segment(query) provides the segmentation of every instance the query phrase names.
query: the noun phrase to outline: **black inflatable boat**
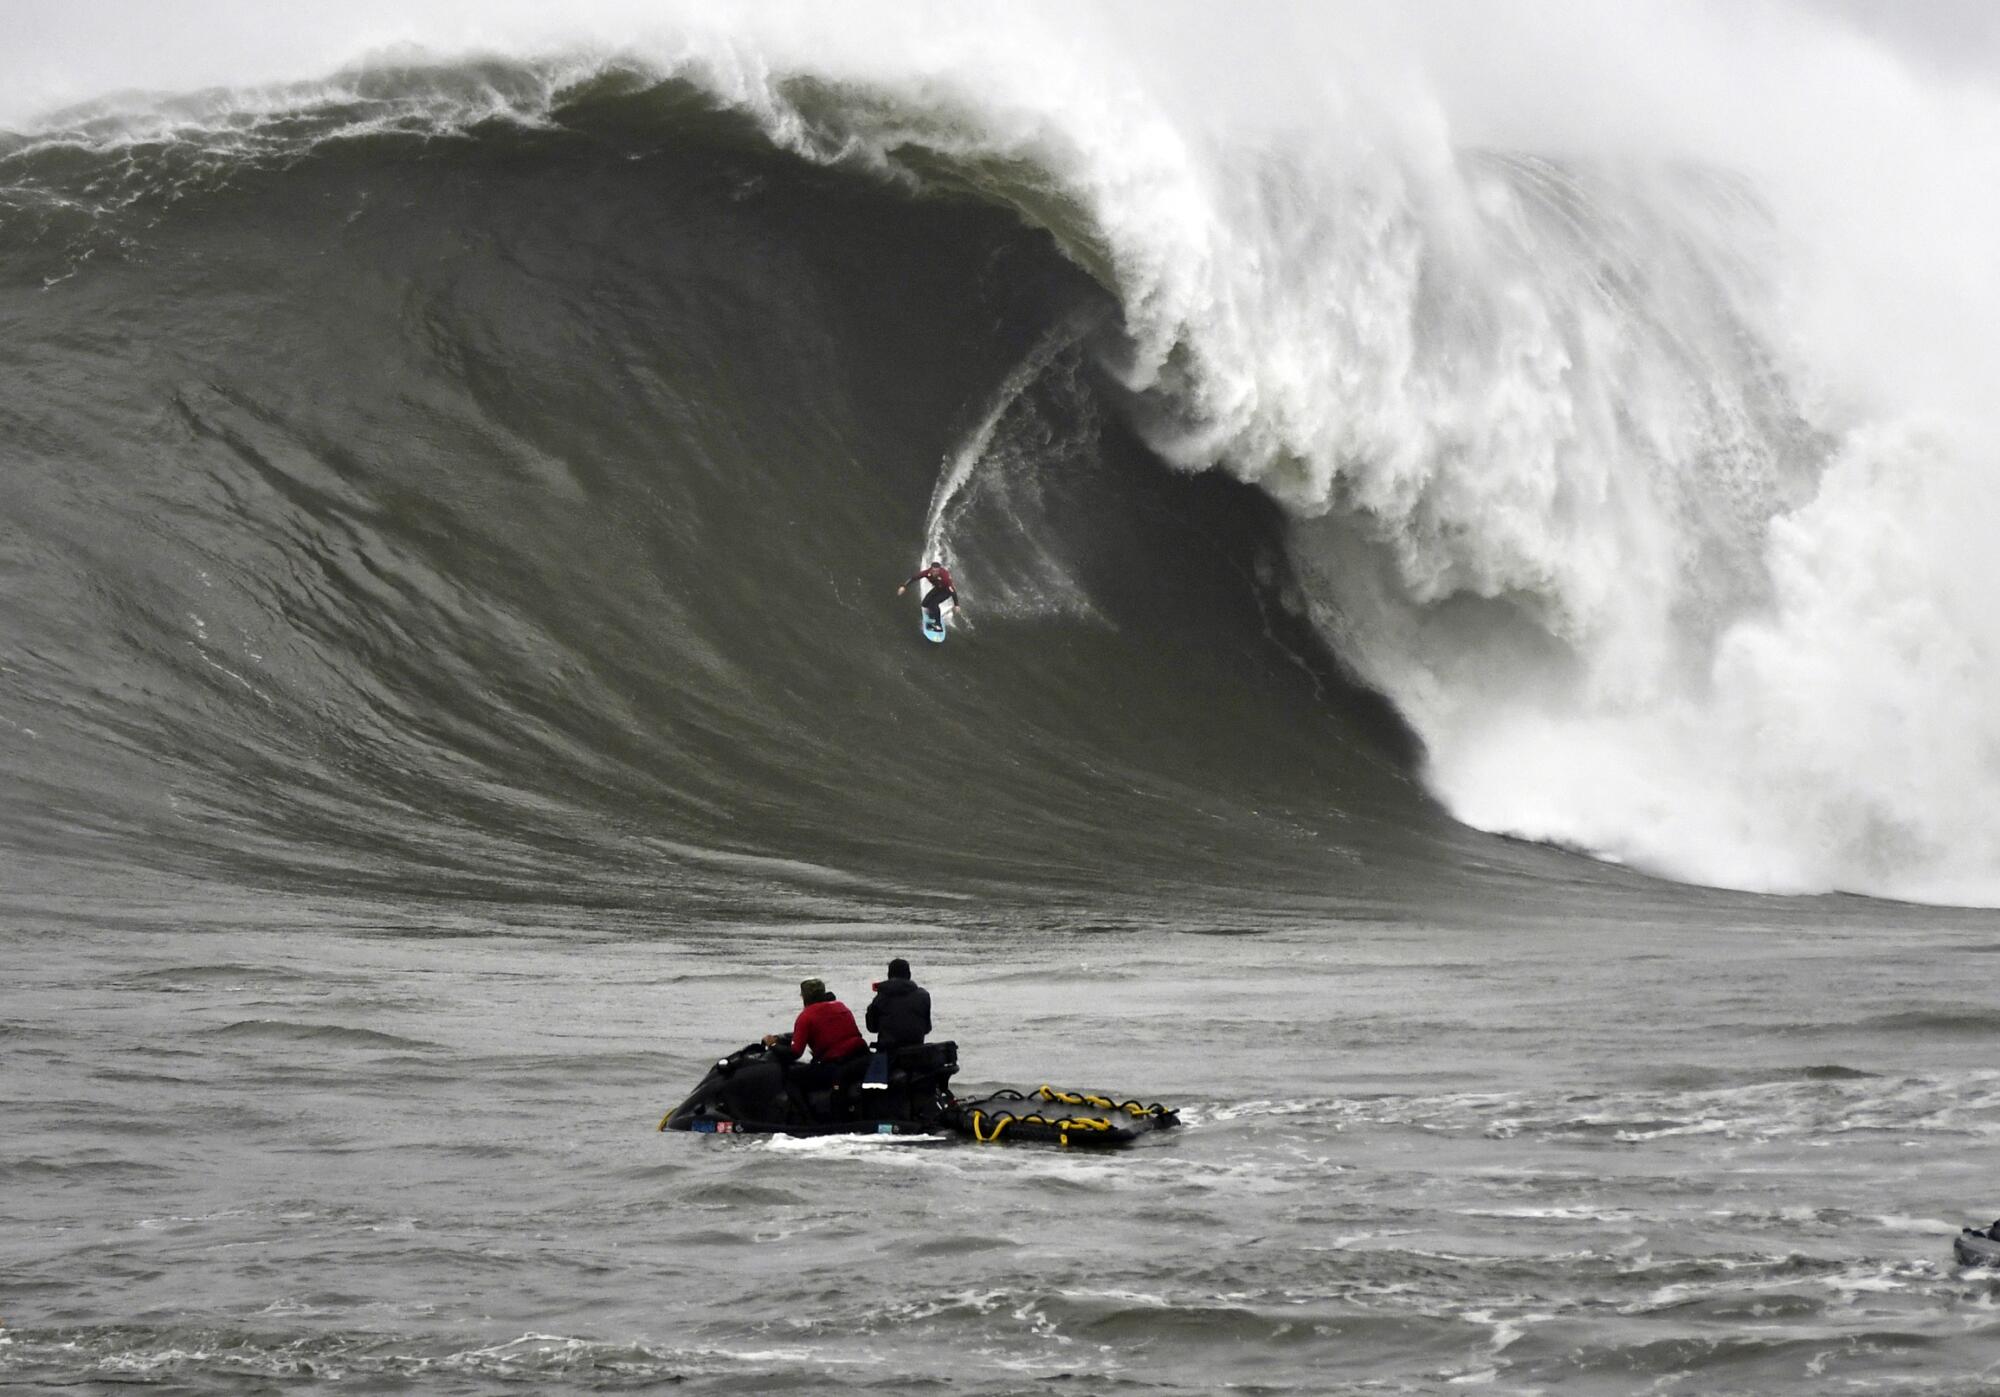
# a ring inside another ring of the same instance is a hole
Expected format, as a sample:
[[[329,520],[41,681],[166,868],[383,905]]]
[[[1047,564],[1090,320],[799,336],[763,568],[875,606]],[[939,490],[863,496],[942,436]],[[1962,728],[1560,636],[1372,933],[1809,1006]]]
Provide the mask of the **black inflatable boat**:
[[[832,1087],[803,1091],[787,1078],[787,1058],[755,1042],[717,1061],[693,1092],[662,1119],[658,1129],[718,1134],[781,1134],[803,1136],[859,1134],[904,1135],[956,1134],[981,1143],[1048,1143],[1066,1147],[1099,1148],[1126,1145],[1146,1134],[1178,1125],[1178,1114],[1166,1107],[1089,1092],[1067,1092],[1045,1085],[1027,1093],[1009,1090],[962,1102],[951,1094],[949,1081],[959,1068],[955,1042],[874,1051]]]
[[[1954,1242],[1954,1251],[1957,1261],[1964,1266],[2000,1266],[2000,1240],[1994,1236],[1994,1229],[2000,1229],[2000,1222],[1996,1222],[1993,1229],[1963,1228]]]
[[[867,1064],[833,1086],[803,1092],[788,1080],[786,1057],[755,1042],[717,1061],[691,1094],[663,1118],[658,1129],[723,1134],[777,1133],[806,1136],[840,1134],[932,1134],[944,1129],[953,1104],[948,1081],[958,1069],[956,1043],[943,1042],[871,1053]]]

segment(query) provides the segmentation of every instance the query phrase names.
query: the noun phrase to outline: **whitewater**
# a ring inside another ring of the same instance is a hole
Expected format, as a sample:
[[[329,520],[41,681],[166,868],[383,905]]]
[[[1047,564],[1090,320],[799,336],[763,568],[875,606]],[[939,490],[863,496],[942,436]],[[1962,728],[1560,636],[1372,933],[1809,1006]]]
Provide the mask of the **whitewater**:
[[[1117,290],[1129,341],[1117,366],[1162,457],[1185,469],[1223,468],[1264,488],[1291,510],[1301,605],[1364,681],[1389,696],[1426,744],[1426,780],[1454,814],[1477,827],[1577,848],[1686,880],[1775,892],[1847,891],[1992,905],[2000,856],[1990,828],[2000,756],[1989,540],[1977,507],[1995,465],[1988,259],[1991,206],[1966,208],[1969,190],[1989,188],[1996,106],[1960,90],[1931,112],[1906,73],[1847,36],[1771,9],[1753,12],[1769,52],[1788,50],[1780,119],[1706,100],[1694,113],[1666,75],[1700,57],[1718,87],[1768,84],[1767,49],[1740,50],[1712,13],[1582,19],[1595,70],[1554,79],[1634,88],[1608,133],[1547,135],[1490,89],[1553,36],[1494,33],[1495,72],[1464,70],[1483,26],[1516,27],[1460,9],[1310,72],[1271,64],[1259,18],[1193,21],[1157,54],[1136,11],[1100,11],[1080,42],[960,32],[914,48],[871,40],[832,80],[875,89],[883,101],[801,111],[785,86],[810,66],[792,50],[725,48],[678,60],[796,149],[922,180],[918,151],[989,191],[987,166],[1029,164],[1061,203],[1054,218],[1003,179],[994,195],[1049,223],[1067,250]],[[1900,139],[1921,153],[1898,167],[1864,169],[1840,153]],[[1253,87],[1214,57],[1255,54]],[[1427,72],[1425,47],[1453,50]]]
[[[1994,467],[1989,189],[1996,107],[1964,90],[1929,109],[1908,76],[1852,36],[1753,10],[1761,44],[1743,50],[1702,11],[1581,20],[1593,72],[1559,72],[1540,113],[1490,91],[1553,38],[1460,9],[1325,67],[1296,72],[1270,62],[1269,18],[1196,21],[1149,53],[1134,11],[1100,13],[1142,56],[1121,55],[1102,33],[1068,49],[1035,34],[1018,60],[989,65],[987,35],[920,50],[915,73],[865,65],[842,79],[877,86],[894,119],[801,113],[784,95],[786,72],[722,62],[709,81],[817,157],[909,170],[913,148],[953,163],[1028,162],[1082,218],[1059,241],[1116,289],[1129,336],[1120,373],[1164,459],[1187,469],[1221,467],[1270,491],[1296,518],[1301,604],[1363,680],[1390,697],[1426,748],[1426,775],[1457,817],[1481,828],[1587,850],[1675,877],[1771,892],[1846,890],[1989,906],[1995,897],[1994,581],[1980,499]],[[1542,132],[1565,79],[1602,88],[1634,83],[1609,131]],[[1691,111],[1667,74],[1764,89],[1779,118],[1724,102]],[[1916,147],[1897,167],[1858,168],[1845,151]],[[1494,44],[1491,72],[1467,72],[1465,53]],[[1785,52],[1786,87],[1773,98],[1769,58]]]

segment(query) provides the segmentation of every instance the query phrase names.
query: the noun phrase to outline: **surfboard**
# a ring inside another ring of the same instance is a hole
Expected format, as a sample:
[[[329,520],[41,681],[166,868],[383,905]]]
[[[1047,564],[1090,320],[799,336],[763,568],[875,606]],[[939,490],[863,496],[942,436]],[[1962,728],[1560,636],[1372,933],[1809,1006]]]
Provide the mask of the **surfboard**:
[[[939,620],[934,624],[928,611],[923,610],[920,604],[920,613],[922,632],[926,639],[934,643],[942,643],[946,638],[946,628],[943,618],[945,613],[954,605],[948,601],[941,604],[939,608]]]

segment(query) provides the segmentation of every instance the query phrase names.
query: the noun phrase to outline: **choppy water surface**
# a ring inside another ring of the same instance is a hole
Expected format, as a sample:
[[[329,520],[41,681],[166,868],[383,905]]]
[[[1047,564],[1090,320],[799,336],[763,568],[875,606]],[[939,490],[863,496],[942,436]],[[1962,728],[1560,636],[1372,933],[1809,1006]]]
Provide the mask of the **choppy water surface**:
[[[1996,1209],[1989,1170],[2000,1081],[1987,1049],[1999,1027],[1980,981],[1997,943],[1989,927],[1926,925],[1847,907],[1830,922],[1455,927],[1371,922],[1176,932],[816,924],[679,931],[394,926],[10,932],[3,1218],[10,1259],[0,1372],[19,1384],[140,1381],[205,1392],[336,1381],[343,1390],[487,1391],[514,1383],[596,1389],[1020,1391],[1066,1375],[1090,1391],[1441,1391],[1472,1383],[1513,1391],[1975,1391],[2000,1354],[1993,1283],[1950,1264],[1955,1225]],[[1179,1103],[1188,1128],[1113,1157],[922,1142],[731,1140],[655,1134],[656,1117],[716,1054],[785,1019],[798,975],[822,971],[849,996],[894,951],[915,958],[975,1083],[1102,1085]]]

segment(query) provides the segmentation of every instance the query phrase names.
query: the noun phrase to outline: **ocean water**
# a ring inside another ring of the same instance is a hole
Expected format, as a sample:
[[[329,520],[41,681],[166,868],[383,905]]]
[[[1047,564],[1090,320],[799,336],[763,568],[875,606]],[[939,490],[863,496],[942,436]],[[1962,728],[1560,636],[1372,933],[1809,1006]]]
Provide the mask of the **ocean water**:
[[[215,83],[112,80],[0,133],[0,1100],[0,1382],[23,1388],[530,1390],[1936,1392],[2000,1391],[1995,1289],[1949,1254],[1958,1226],[1993,1219],[2000,726],[1990,520],[1994,98],[1826,11],[1643,8],[1625,29],[1578,8],[1508,25],[1373,12],[1083,10],[591,15],[580,37],[431,35],[364,59],[220,53]],[[856,1003],[895,954],[912,959],[972,1087],[1056,1083],[1176,1104],[1186,1127],[1110,1157],[931,1141],[698,1139],[653,1130],[714,1057],[788,1022],[807,974]],[[964,594],[947,644],[925,644],[902,576],[942,553]],[[1667,68],[1767,99],[1666,116],[1648,99]]]
[[[10,936],[5,1376],[23,1387],[145,1383],[176,1391],[573,1389],[1027,1391],[1061,1378],[1085,1391],[1666,1391],[1982,1391],[2000,1350],[1992,1281],[1952,1264],[1950,1234],[1988,1201],[2000,1077],[1983,1051],[1996,1017],[1978,978],[1999,945],[1991,927],[1869,915],[1863,904],[1780,918],[1739,909],[1634,920],[1613,899],[1596,914],[1465,927],[1397,917],[1115,927],[807,922],[660,927],[628,914],[341,918],[305,912],[268,927],[181,926],[171,920]],[[858,993],[866,968],[900,951],[914,960],[966,1062],[960,1084],[1107,1086],[1178,1104],[1185,1126],[1115,1155],[916,1141],[661,1136],[653,1125],[717,1053],[789,1018],[789,979],[807,967]]]

